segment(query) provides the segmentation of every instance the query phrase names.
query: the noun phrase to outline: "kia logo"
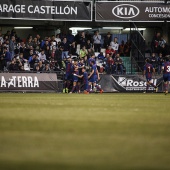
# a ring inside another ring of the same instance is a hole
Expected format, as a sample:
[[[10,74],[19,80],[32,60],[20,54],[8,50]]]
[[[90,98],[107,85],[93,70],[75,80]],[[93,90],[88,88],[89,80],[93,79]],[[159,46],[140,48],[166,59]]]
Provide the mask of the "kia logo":
[[[116,17],[121,18],[127,19],[136,17],[139,13],[140,12],[138,8],[136,6],[128,4],[121,4],[123,5],[118,5],[113,8],[112,11],[112,12]]]

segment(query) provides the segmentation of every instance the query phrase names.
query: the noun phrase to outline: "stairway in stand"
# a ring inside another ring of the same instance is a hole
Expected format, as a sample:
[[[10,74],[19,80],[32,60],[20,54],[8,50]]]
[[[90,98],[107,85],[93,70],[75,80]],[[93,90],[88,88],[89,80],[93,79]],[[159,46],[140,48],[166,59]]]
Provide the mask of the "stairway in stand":
[[[129,57],[121,57],[123,61],[123,63],[126,69],[126,74],[131,74],[131,58]],[[135,69],[136,71],[135,66],[132,62],[132,74],[136,74],[136,73]]]

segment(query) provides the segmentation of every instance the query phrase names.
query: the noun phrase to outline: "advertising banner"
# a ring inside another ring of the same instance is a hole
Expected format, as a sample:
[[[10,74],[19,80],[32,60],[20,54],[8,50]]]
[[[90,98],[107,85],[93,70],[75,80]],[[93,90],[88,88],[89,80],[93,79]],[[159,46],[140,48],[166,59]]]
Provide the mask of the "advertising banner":
[[[145,21],[152,22],[150,21],[162,22],[166,20],[170,20],[170,4],[166,4],[162,1],[152,2],[147,2],[143,1],[137,2],[125,2],[127,1],[121,2],[123,1],[115,2],[103,2],[99,1],[101,2],[96,2],[96,12],[95,19],[96,21],[111,22],[119,21],[126,22],[133,21],[138,22]]]
[[[138,75],[102,75],[99,83],[104,91],[105,92],[142,92],[146,91],[146,81],[145,77]],[[163,80],[162,76],[155,76],[152,81],[154,85],[158,86],[158,92],[163,92]],[[150,86],[148,90],[149,92],[153,92],[155,91],[154,87]]]
[[[5,91],[14,92],[21,92],[19,91],[28,92],[58,92],[59,90],[59,86],[56,73],[0,73],[0,90],[1,92]]]
[[[0,3],[0,18],[9,19],[28,19],[33,20],[31,19],[42,20],[52,20],[71,21],[91,21],[92,19],[92,2],[72,1],[67,1],[47,0],[19,0],[1,0]]]

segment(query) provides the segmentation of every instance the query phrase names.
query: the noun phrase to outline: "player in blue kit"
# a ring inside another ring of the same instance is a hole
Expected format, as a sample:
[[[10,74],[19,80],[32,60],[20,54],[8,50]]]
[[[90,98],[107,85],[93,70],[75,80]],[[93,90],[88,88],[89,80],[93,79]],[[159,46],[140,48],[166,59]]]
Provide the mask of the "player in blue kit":
[[[78,76],[80,75],[73,75],[79,77],[79,78],[83,78],[84,94],[89,94],[88,87],[88,72],[87,74],[86,69],[84,66],[82,69],[82,75]]]
[[[168,91],[170,79],[170,62],[168,57],[167,56],[165,60],[167,60],[163,63],[162,67],[163,75],[164,85],[165,95],[168,94]]]
[[[63,93],[68,93],[68,90],[70,86],[72,79],[72,75],[73,69],[72,71],[73,66],[72,68],[73,63],[72,65],[72,61],[71,57],[68,57],[66,63],[66,68],[65,81],[64,86]]]
[[[144,67],[143,77],[144,76],[146,76],[147,85],[145,94],[147,91],[148,93],[149,86],[150,86],[154,87],[156,92],[157,92],[158,89],[157,86],[156,86],[151,82],[152,78],[152,76],[155,72],[155,70],[152,64],[148,63],[151,61],[148,59],[146,59],[145,63],[146,61],[146,63]]]
[[[71,91],[69,92],[72,93],[75,91],[79,92],[79,90],[77,90],[77,86],[78,78],[76,75],[79,75],[78,66],[78,61],[76,60],[74,60],[74,64],[72,68],[73,68],[73,75],[72,73],[73,77],[72,76],[73,80],[72,78],[73,82],[73,86]]]
[[[89,76],[88,75],[89,81],[89,85],[88,90],[90,91],[92,85],[94,87],[92,88],[96,88],[101,92],[99,93],[103,93],[103,91],[97,84],[96,86],[97,76],[99,80],[99,76],[98,72],[97,67],[94,60],[92,60],[90,64],[91,64],[91,72]]]

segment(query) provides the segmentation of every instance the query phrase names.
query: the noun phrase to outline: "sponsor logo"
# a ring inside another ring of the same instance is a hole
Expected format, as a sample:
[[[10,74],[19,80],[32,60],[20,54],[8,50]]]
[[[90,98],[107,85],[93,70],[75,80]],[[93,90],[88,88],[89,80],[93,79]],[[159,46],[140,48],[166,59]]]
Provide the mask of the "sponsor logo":
[[[128,19],[136,17],[139,13],[140,12],[139,8],[133,5],[129,4],[123,4],[115,6],[112,10],[113,15],[114,15],[119,18]]]
[[[135,80],[131,78],[123,77],[119,77],[118,80],[118,84],[126,89],[126,90],[131,91],[135,91],[135,90],[137,91],[142,90],[146,90],[146,81],[140,80]],[[156,85],[157,81],[157,79],[153,79],[151,80],[154,85]],[[153,89],[155,88],[151,87],[147,90],[155,90]]]
[[[37,77],[35,75],[34,77],[28,76],[13,76],[7,80],[6,80],[4,76],[1,76],[0,88],[1,87],[5,87],[9,88],[12,87],[39,87],[39,82]]]

